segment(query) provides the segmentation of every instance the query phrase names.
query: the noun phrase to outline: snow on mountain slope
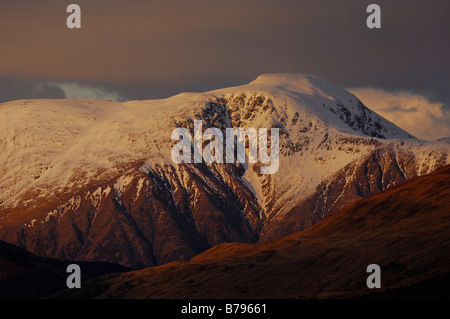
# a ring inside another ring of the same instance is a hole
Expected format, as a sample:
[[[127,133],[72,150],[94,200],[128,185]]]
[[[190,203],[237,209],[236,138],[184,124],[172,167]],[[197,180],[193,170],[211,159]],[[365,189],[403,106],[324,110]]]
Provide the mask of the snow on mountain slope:
[[[265,92],[274,97],[279,98],[286,103],[288,115],[292,115],[299,111],[313,114],[326,123],[339,131],[360,136],[367,136],[383,138],[396,138],[409,139],[414,137],[380,116],[366,107],[352,94],[330,82],[315,76],[309,75],[281,74],[266,74],[259,77],[254,81],[247,85],[235,88],[212,91],[212,93],[226,96],[230,91],[251,92]]]
[[[250,84],[203,93],[183,93],[167,99],[119,103],[88,99],[17,101],[0,104],[0,238],[20,245],[38,254],[51,257],[115,262],[130,266],[146,266],[174,260],[187,259],[209,247],[227,241],[249,242],[278,236],[307,227],[330,213],[356,199],[380,191],[410,178],[427,173],[448,163],[449,141],[444,139],[433,142],[420,141],[364,106],[355,96],[327,81],[311,75],[272,74],[261,76]],[[259,164],[174,164],[170,155],[175,142],[171,140],[172,129],[186,126],[193,134],[193,120],[202,119],[204,128],[216,127],[224,131],[228,128],[280,128],[280,165],[277,174],[260,175]]]
[[[236,127],[271,127],[274,123],[294,129],[303,125],[300,132],[288,137],[289,141],[301,142],[310,135],[322,135],[335,130],[362,136],[411,138],[408,134],[364,107],[354,96],[323,80],[310,76],[278,75],[267,75],[260,77],[249,85],[236,88],[215,91],[205,94],[194,94],[184,93],[165,100],[128,102],[124,104],[84,99],[66,100],[19,101],[3,104],[1,122],[2,130],[1,159],[6,164],[2,166],[1,199],[5,205],[17,205],[22,194],[31,192],[42,197],[55,195],[58,190],[50,190],[46,185],[56,185],[60,189],[70,190],[80,184],[80,176],[84,182],[95,180],[97,175],[117,174],[117,166],[138,160],[146,160],[158,154],[167,163],[171,162],[170,153],[171,147],[170,134],[177,118],[191,117],[205,105],[212,105],[217,96],[223,96],[240,108],[247,108],[244,115],[240,109],[231,124],[227,115],[222,115],[223,124]],[[258,113],[263,98],[267,107],[270,103],[271,111]],[[253,104],[251,108],[240,105],[247,95]],[[225,106],[219,103],[213,112],[220,112]],[[314,132],[309,132],[309,123],[314,123]],[[343,100],[350,106],[346,109],[341,106]],[[318,82],[322,87],[315,87],[312,82]],[[293,123],[284,123],[289,117]]]

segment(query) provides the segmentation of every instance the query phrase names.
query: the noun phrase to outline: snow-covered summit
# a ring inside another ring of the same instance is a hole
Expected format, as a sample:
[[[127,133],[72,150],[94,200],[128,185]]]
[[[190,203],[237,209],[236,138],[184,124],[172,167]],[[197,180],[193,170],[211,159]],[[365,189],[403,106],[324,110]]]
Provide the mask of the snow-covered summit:
[[[275,99],[279,99],[285,102],[292,112],[297,112],[313,114],[317,116],[329,125],[341,131],[352,134],[384,138],[396,138],[409,139],[414,137],[391,122],[385,119],[365,106],[357,97],[335,84],[319,77],[312,75],[305,75],[280,73],[278,74],[264,74],[260,76],[255,80],[246,85],[209,92],[215,94],[221,94],[225,95],[238,92],[259,92],[270,95]]]
[[[5,205],[32,204],[36,197],[56,196],[56,192],[67,191],[120,173],[119,167],[124,167],[132,163],[166,163],[171,165],[170,154],[172,145],[171,132],[178,125],[190,125],[193,118],[202,118],[208,126],[229,127],[278,127],[282,130],[281,151],[284,158],[279,165],[302,171],[295,187],[304,187],[303,180],[307,181],[309,186],[316,184],[324,177],[354,158],[345,152],[338,151],[329,159],[318,151],[327,143],[335,143],[343,137],[364,137],[408,139],[412,136],[364,106],[356,97],[334,84],[315,76],[290,74],[265,74],[246,85],[216,90],[204,93],[183,93],[167,99],[128,102],[122,103],[90,99],[45,100],[22,100],[0,104],[0,125],[2,129],[0,136],[0,204]],[[260,188],[259,183],[249,170],[248,177],[256,190]],[[323,164],[317,165],[315,158],[322,158]],[[34,196],[21,202],[25,194]],[[255,191],[261,197],[261,192]]]

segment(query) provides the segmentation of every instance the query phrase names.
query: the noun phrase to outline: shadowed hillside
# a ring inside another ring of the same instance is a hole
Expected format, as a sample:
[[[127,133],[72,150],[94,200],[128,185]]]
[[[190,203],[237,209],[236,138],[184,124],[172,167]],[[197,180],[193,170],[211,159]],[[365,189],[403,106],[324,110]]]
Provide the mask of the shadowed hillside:
[[[7,298],[41,298],[66,288],[66,280],[69,275],[66,270],[70,262],[65,262],[39,257],[11,244],[5,243],[0,241],[0,299]],[[87,280],[91,278],[109,273],[129,270],[128,268],[114,264],[104,263],[78,263],[82,269],[82,279]]]

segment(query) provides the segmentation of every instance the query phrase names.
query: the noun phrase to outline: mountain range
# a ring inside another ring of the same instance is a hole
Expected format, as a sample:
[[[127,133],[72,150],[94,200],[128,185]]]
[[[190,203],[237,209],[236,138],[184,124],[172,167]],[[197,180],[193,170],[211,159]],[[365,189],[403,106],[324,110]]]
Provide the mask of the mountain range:
[[[268,74],[259,77],[249,84],[202,93],[184,93],[162,100],[131,101],[123,103],[89,99],[39,100],[21,100],[0,104],[0,213],[0,240],[17,245],[38,256],[55,259],[91,262],[107,262],[135,268],[141,268],[188,260],[210,248],[225,243],[253,243],[271,240],[307,229],[346,206],[449,164],[450,138],[423,142],[367,108],[357,97],[334,84],[315,76],[288,74]],[[193,133],[194,120],[202,120],[204,128],[218,128],[225,134],[226,128],[278,128],[280,133],[280,150],[279,169],[276,174],[260,175],[260,163],[211,163],[175,164],[171,158],[172,146],[171,133],[175,128],[184,127]]]

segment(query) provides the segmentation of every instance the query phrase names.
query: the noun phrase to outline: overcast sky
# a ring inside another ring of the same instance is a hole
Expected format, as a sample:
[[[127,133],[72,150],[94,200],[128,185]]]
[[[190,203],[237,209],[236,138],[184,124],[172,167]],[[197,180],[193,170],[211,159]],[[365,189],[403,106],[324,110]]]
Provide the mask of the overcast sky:
[[[138,0],[0,0],[0,102],[25,98],[93,97],[120,100],[162,98],[184,91],[203,91],[247,83],[261,74],[282,72],[315,74],[352,90],[370,107],[377,111],[384,109],[385,117],[393,116],[414,127],[414,120],[409,122],[402,117],[420,118],[420,114],[428,114],[431,122],[429,130],[419,137],[430,139],[450,135],[450,18],[450,0],[409,1],[394,0],[378,1],[348,0],[221,0],[160,1]],[[82,29],[72,31],[66,27],[66,6],[71,3],[80,4],[82,11]],[[382,7],[382,29],[371,30],[366,27],[367,5],[374,2]],[[414,97],[407,106],[397,104],[406,101],[404,97]],[[433,129],[434,117],[440,124],[441,130]]]

